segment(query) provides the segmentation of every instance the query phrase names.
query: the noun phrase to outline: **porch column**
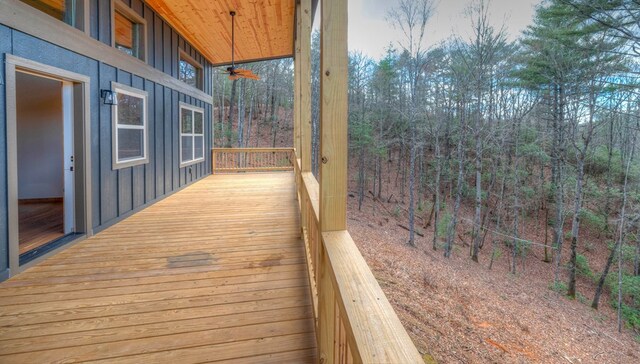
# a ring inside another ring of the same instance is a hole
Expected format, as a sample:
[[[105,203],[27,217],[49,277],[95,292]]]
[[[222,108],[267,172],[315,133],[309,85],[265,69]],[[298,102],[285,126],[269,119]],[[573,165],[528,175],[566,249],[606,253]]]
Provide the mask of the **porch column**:
[[[322,232],[346,230],[347,174],[347,164],[348,142],[347,138],[348,106],[348,65],[347,20],[348,0],[321,0],[320,85],[320,128],[319,211],[320,228]]]
[[[312,158],[311,154],[312,150],[311,105],[311,45],[312,9],[311,0],[301,0],[300,14],[301,24],[299,30],[299,40],[300,49],[298,66],[300,70],[299,74],[300,78],[299,86],[300,100],[300,144],[301,172],[311,172],[311,168]]]
[[[330,261],[325,248],[324,233],[329,232],[346,230],[347,170],[348,72],[347,21],[348,0],[321,0],[320,69],[320,143],[319,182],[319,222],[322,235],[318,260],[318,274],[317,278],[318,300],[317,344],[319,350],[320,362],[333,363],[336,352],[336,297],[332,279],[333,274]]]
[[[300,118],[301,104],[300,85],[301,81],[300,66],[300,56],[301,50],[300,43],[301,13],[300,0],[296,0],[295,13],[296,11],[296,18],[294,42],[294,113],[293,117],[294,125],[293,145],[296,150],[296,154],[295,159],[300,158],[301,154],[300,146],[301,134],[301,122]]]

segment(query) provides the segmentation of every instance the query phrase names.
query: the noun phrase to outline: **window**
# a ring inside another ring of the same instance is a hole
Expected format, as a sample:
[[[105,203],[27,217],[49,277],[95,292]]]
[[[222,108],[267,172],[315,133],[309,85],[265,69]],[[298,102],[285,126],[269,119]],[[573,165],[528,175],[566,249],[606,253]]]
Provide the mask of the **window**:
[[[179,69],[179,79],[184,82],[190,85],[199,89],[202,89],[203,79],[202,66],[192,58],[183,51],[180,52]]]
[[[55,18],[80,30],[84,30],[85,20],[85,0],[21,0],[22,2],[35,8]]]
[[[145,61],[145,20],[136,13],[130,8],[123,4],[118,0],[114,0],[113,34],[113,46],[119,50],[129,55]]]
[[[192,164],[204,160],[204,110],[187,104],[180,103],[180,138],[181,160],[181,166]]]
[[[116,95],[117,102],[113,110],[113,168],[116,169],[147,163],[148,161],[147,148],[147,93],[143,91],[122,85],[113,83],[112,88]]]

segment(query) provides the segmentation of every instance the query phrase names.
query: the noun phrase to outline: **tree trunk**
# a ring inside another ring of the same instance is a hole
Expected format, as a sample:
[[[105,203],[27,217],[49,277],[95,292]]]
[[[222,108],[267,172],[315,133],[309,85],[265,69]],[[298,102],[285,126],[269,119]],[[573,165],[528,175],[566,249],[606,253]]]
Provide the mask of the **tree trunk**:
[[[605,208],[605,217],[607,233],[609,230],[609,223],[608,223],[611,212],[611,194],[613,178],[612,174],[612,170],[613,144],[613,119],[609,123],[609,135],[607,148],[608,150],[608,155],[606,183]]]
[[[238,139],[237,144],[239,148],[243,148],[244,138],[244,133],[245,111],[246,106],[245,97],[246,85],[246,81],[244,78],[241,82],[240,93],[238,103],[238,124],[237,137]]]
[[[234,113],[233,112],[234,105],[238,79],[234,79],[232,83],[232,87],[229,108],[229,112],[227,126],[227,130],[226,134],[227,136],[226,147],[228,148],[232,147],[232,135],[233,117]]]
[[[252,87],[252,94],[250,102],[249,114],[248,119],[247,131],[245,140],[244,145],[245,148],[248,147],[251,136],[253,121],[253,117],[255,101],[256,101],[255,94],[255,87]]]
[[[277,134],[279,126],[279,122],[278,117],[276,113],[276,105],[279,103],[276,103],[275,94],[271,102],[272,105],[271,110],[271,116],[270,114],[271,125],[272,143],[271,147],[275,147],[276,146]]]
[[[365,146],[361,146],[359,152],[359,159],[358,164],[359,162],[358,177],[358,210],[361,211],[362,204],[364,199],[365,173]]]
[[[434,204],[434,225],[433,242],[432,247],[434,251],[437,250],[438,234],[438,229],[440,212],[440,189],[441,167],[440,144],[439,131],[436,131],[435,142],[436,171],[435,181],[434,188],[434,195],[435,199]]]
[[[609,271],[618,248],[618,240],[616,243],[612,250],[611,250],[604,268],[597,285],[593,301],[592,302],[591,307],[597,310],[598,308],[599,302],[605,281]]]
[[[500,190],[500,194],[498,206],[496,212],[497,216],[496,219],[495,230],[496,232],[501,230],[501,222],[502,212],[505,194],[506,181],[506,177],[507,173],[503,173]],[[491,260],[489,265],[489,269],[491,269],[493,265],[496,254],[496,240],[495,233],[492,232],[492,251]],[[501,165],[505,165],[502,162]]]
[[[557,109],[554,113],[554,152],[553,159],[555,166],[554,170],[555,174],[555,198],[556,214],[554,226],[555,271],[554,276],[554,284],[557,285],[559,281],[559,272],[561,261],[562,246],[564,238],[563,234],[564,216],[564,200],[563,177],[563,147],[564,143],[562,130],[564,121],[563,116],[563,112],[564,104],[563,100],[564,94],[562,86],[557,86],[557,96],[554,98],[557,105]]]
[[[519,121],[516,120],[514,140],[515,147],[514,154],[514,165],[513,169],[514,183],[513,190],[514,200],[513,211],[514,219],[513,242],[512,262],[511,273],[516,274],[516,260],[519,249],[519,226],[520,206],[519,191],[520,183],[518,170],[519,168],[519,139],[520,125]]]
[[[634,260],[634,275],[636,276],[640,276],[640,227],[636,232],[636,248]]]
[[[482,152],[481,125],[481,115],[477,116],[475,131],[474,130],[475,148],[475,191],[476,189],[475,198],[475,209],[472,232],[473,241],[472,246],[472,252],[471,257],[474,262],[478,262],[478,258],[481,236],[480,232],[481,230],[481,215],[482,193],[482,187],[481,183],[482,175]]]
[[[410,157],[409,178],[409,239],[408,244],[413,247],[416,247],[415,240],[415,170],[416,148],[416,138],[415,136],[416,132],[414,124],[416,122],[412,120],[411,135]]]
[[[622,207],[620,217],[620,225],[618,237],[618,299],[617,316],[618,332],[622,332],[622,303],[623,297],[622,288],[622,272],[623,268],[622,264],[623,258],[623,251],[622,246],[625,240],[626,232],[625,222],[626,218],[626,209],[628,193],[628,183],[630,167],[634,156],[636,140],[635,139],[635,133],[633,133],[631,145],[632,145],[631,150],[628,156],[623,187],[623,196]]]
[[[573,216],[572,222],[571,241],[571,254],[569,274],[568,295],[574,299],[576,295],[576,270],[577,248],[579,232],[580,216],[582,201],[582,188],[584,176],[584,160],[585,156],[583,151],[578,157],[578,173],[576,179],[576,185]],[[585,147],[584,146],[586,152],[586,145]]]
[[[447,237],[444,256],[448,259],[450,257],[455,236],[458,215],[461,203],[462,193],[462,186],[464,178],[464,158],[463,141],[465,138],[464,128],[465,130],[464,120],[464,116],[461,117],[460,131],[461,135],[458,141],[457,152],[458,162],[458,169],[457,186],[456,197],[454,207],[453,215],[449,224],[447,233]]]

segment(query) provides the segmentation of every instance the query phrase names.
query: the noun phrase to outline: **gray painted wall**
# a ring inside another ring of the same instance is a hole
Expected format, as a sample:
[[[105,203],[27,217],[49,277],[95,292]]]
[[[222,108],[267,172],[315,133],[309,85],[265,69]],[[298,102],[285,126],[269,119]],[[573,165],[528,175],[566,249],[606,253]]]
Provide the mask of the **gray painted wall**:
[[[63,135],[62,82],[22,73],[18,73],[16,79],[17,106],[18,160],[18,199],[58,198],[62,198],[64,191],[63,166],[63,154],[64,150]]]
[[[93,228],[96,233],[110,226],[125,217],[201,178],[210,173],[210,153],[205,153],[205,161],[180,169],[178,149],[179,145],[179,101],[203,108],[205,112],[205,150],[211,149],[211,105],[154,82],[115,68],[109,65],[72,52],[15,30],[0,25],[0,56],[3,61],[5,54],[10,54],[91,77],[90,103],[91,121],[91,136],[92,182],[91,191],[93,203]],[[148,92],[149,163],[142,165],[116,170],[112,170],[111,106],[102,104],[100,89],[110,89],[112,80]],[[140,0],[127,0],[126,3],[147,20],[147,38],[150,42],[147,64],[177,78],[179,49],[183,49],[205,67],[204,91],[211,95],[211,65],[173,29]],[[6,138],[6,103],[4,81],[4,67],[0,67],[0,140],[6,146],[0,149],[0,281],[5,278],[8,261]],[[89,33],[91,37],[107,44],[111,44],[110,15],[110,0],[90,0],[90,18]]]

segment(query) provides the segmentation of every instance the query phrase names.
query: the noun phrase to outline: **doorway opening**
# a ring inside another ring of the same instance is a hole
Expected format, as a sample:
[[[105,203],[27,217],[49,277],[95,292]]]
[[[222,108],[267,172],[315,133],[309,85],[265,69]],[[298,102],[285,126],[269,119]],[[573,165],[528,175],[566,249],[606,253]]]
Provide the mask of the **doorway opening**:
[[[82,85],[71,82],[39,75],[28,72],[16,71],[15,77],[16,143],[17,174],[18,248],[20,266],[52,250],[82,233],[84,229],[83,203],[75,203],[78,198],[82,200],[84,189],[82,176],[77,175],[75,150],[82,151],[82,139],[77,137],[79,127],[82,123],[82,98]]]

